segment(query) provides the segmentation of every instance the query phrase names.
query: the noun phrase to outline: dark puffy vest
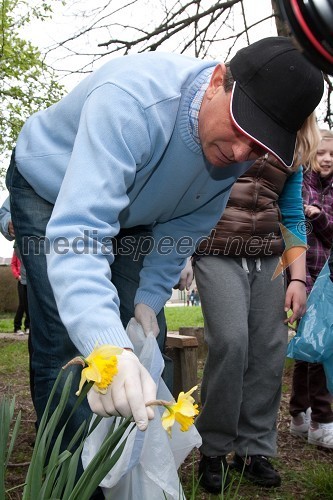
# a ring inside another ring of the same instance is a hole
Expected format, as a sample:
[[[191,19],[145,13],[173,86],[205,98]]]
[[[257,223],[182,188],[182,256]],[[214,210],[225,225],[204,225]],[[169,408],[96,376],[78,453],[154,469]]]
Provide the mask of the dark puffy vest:
[[[267,158],[260,158],[239,178],[232,188],[228,202],[222,217],[212,231],[209,237],[201,243],[197,250],[198,255],[206,254],[247,257],[265,256],[282,253],[284,246],[280,230],[281,214],[278,204],[278,200],[287,179],[294,171],[285,167],[272,156]]]

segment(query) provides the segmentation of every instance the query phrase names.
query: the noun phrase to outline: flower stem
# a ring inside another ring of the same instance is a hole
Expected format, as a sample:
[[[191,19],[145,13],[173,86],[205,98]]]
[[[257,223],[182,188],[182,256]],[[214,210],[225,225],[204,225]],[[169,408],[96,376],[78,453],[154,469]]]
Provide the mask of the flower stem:
[[[174,401],[156,400],[151,400],[153,401],[149,401],[144,405],[147,406],[170,406],[174,404],[176,402]]]
[[[65,365],[61,368],[64,370],[70,366],[75,365],[80,365],[83,367],[87,366],[86,365],[85,361],[81,356],[77,356],[71,360]]]

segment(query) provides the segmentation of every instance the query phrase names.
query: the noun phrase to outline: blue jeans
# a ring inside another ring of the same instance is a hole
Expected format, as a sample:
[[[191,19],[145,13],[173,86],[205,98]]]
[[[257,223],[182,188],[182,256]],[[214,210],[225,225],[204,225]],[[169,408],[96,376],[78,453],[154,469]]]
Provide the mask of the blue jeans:
[[[37,415],[37,423],[40,421],[55,380],[62,367],[71,359],[80,354],[71,340],[59,316],[52,289],[48,279],[47,272],[46,257],[41,244],[38,252],[28,251],[23,243],[30,237],[38,237],[42,243],[45,235],[46,227],[52,213],[53,205],[39,196],[21,175],[16,167],[13,153],[6,180],[7,186],[10,193],[11,212],[17,242],[27,273],[28,297],[32,335],[31,370],[33,376],[34,404]],[[139,274],[143,264],[143,256],[135,261],[130,255],[122,256],[117,255],[112,266],[112,279],[117,289],[121,304],[120,311],[122,322],[125,328],[130,318],[134,316],[134,298],[139,282]],[[70,419],[63,441],[63,448],[67,447],[69,442],[82,422],[92,415],[86,400]],[[70,368],[73,374],[72,389],[68,407],[62,419],[63,424],[68,414],[77,399],[75,395],[80,379],[81,367],[75,366]],[[160,332],[157,340],[162,351],[164,347],[166,326],[163,309],[158,316]],[[171,365],[166,359],[166,382],[170,387],[172,372]],[[149,228],[143,229],[135,234],[138,239],[146,234],[150,234]],[[62,388],[61,385],[51,408],[51,413],[57,404]]]

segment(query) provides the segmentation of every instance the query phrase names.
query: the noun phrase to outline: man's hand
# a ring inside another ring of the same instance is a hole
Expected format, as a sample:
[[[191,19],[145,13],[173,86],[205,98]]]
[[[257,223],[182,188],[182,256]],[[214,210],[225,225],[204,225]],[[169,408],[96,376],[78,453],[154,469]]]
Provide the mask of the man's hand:
[[[92,388],[88,393],[87,397],[89,405],[92,411],[98,415],[105,417],[114,416],[120,416],[127,417],[132,415],[139,429],[144,432],[148,425],[148,420],[154,419],[154,412],[152,408],[144,406],[146,402],[156,399],[156,385],[148,372],[140,362],[138,358],[130,351],[124,350],[122,354],[117,356],[118,360],[118,372],[109,386],[105,395],[97,392]]]
[[[182,271],[180,275],[179,282],[173,287],[174,289],[185,290],[183,289],[189,290],[194,277],[194,274],[192,265],[191,258],[188,258],[185,266]]]
[[[141,303],[135,306],[135,318],[137,322],[141,325],[146,336],[150,333],[153,333],[156,338],[159,333],[159,329],[157,321],[156,315],[153,309],[145,304]]]

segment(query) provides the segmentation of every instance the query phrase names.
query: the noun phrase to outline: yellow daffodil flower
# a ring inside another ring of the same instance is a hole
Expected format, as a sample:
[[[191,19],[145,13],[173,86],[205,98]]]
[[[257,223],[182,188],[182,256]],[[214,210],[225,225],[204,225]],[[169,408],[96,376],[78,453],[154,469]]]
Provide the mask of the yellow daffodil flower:
[[[75,358],[68,363],[64,368],[73,364],[81,364],[84,368],[81,373],[81,377],[78,392],[77,390],[76,395],[79,395],[85,382],[93,381],[94,382],[93,388],[98,392],[105,394],[114,377],[117,373],[118,369],[117,367],[118,363],[117,355],[120,355],[123,351],[123,349],[118,347],[107,345],[101,345],[103,346],[96,347],[87,358],[79,357]]]
[[[162,416],[162,425],[171,437],[171,429],[175,422],[176,421],[181,425],[180,431],[187,431],[194,421],[194,417],[199,413],[197,404],[194,404],[195,402],[194,398],[190,395],[198,388],[195,385],[192,389],[185,393],[183,392],[180,393],[177,400],[174,404],[165,404],[165,411]]]

